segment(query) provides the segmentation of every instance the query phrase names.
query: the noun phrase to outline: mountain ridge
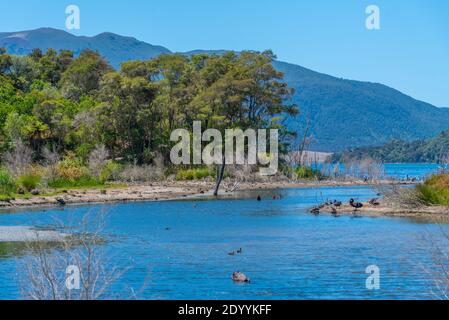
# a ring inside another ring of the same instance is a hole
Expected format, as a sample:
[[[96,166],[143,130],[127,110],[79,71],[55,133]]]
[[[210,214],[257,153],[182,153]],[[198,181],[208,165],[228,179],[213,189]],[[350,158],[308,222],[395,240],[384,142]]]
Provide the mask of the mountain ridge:
[[[417,100],[395,89],[379,83],[344,79],[311,70],[295,64],[274,60],[273,65],[284,74],[284,80],[297,91],[291,100],[302,108],[299,122],[289,121],[289,127],[302,135],[305,129],[305,123],[310,122],[310,131],[314,137],[311,147],[317,151],[337,151],[360,146],[372,146],[381,145],[395,139],[409,141],[431,137],[444,130],[449,128],[449,109],[438,108],[428,103]],[[173,52],[164,46],[148,44],[133,37],[119,35],[109,32],[104,32],[92,37],[84,36],[77,36],[62,30],[50,28],[41,28],[36,30],[0,33],[0,47],[6,47],[8,53],[21,55],[29,53],[34,48],[45,50],[51,47],[57,50],[68,49],[77,54],[86,48],[100,52],[116,69],[124,61],[150,59],[162,54],[169,54]],[[205,50],[197,49],[179,54],[190,55],[201,53],[214,54],[222,54],[229,50]]]
[[[372,158],[385,163],[436,163],[447,162],[449,159],[449,130],[446,130],[434,137],[427,139],[416,140],[408,142],[398,140],[394,140],[384,145],[375,147],[359,147],[340,153],[334,154],[331,159],[335,162],[345,162],[355,160],[360,160],[366,158]]]
[[[154,45],[138,40],[133,37],[119,35],[109,32],[104,32],[94,36],[77,36],[62,30],[51,28],[38,28],[40,29],[14,32],[6,32],[0,33],[0,47],[7,47],[8,53],[22,55],[30,53],[32,49],[37,48],[44,50],[51,48],[58,50],[65,49],[72,50],[75,54],[79,54],[83,49],[90,49],[98,51],[108,59],[110,64],[117,68],[123,61],[139,59],[140,60],[153,58],[161,54],[172,52],[168,49],[159,45]]]

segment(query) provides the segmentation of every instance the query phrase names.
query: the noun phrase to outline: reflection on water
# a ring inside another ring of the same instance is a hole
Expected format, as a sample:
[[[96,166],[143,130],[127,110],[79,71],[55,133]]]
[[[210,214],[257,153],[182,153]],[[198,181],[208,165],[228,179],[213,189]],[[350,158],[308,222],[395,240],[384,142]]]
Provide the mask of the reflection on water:
[[[105,245],[106,252],[117,266],[133,266],[114,287],[115,296],[127,287],[140,288],[150,269],[150,282],[141,297],[149,299],[327,299],[410,299],[435,298],[431,293],[432,280],[423,268],[431,266],[428,244],[421,240],[423,234],[440,232],[440,227],[429,224],[417,224],[403,219],[383,218],[366,218],[354,219],[349,216],[334,217],[326,215],[315,216],[308,214],[308,208],[328,198],[347,202],[350,197],[362,201],[374,196],[376,192],[367,187],[326,187],[245,193],[242,198],[226,198],[213,201],[195,200],[109,205],[105,235],[115,239]],[[52,215],[67,221],[69,216],[81,216],[90,210],[100,210],[106,206],[68,207],[64,210],[35,211],[0,215],[0,225],[36,225],[44,227],[53,223]],[[0,260],[0,298],[17,298],[20,294],[15,277],[16,259]],[[377,265],[381,271],[381,290],[370,291],[365,288],[366,277],[365,270],[370,265]],[[235,285],[229,278],[234,271],[242,271],[253,280],[250,285]],[[228,252],[243,247],[242,255],[229,256]],[[263,199],[259,202],[255,200],[259,193]],[[273,200],[279,194],[281,199]]]
[[[25,243],[13,242],[0,242],[0,260],[5,259],[11,258],[22,254],[27,251],[27,246]]]

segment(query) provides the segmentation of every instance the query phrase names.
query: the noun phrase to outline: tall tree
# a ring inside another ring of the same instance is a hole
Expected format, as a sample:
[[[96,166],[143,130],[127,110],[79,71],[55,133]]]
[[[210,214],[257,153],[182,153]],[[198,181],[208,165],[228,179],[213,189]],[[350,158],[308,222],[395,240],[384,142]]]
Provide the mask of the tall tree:
[[[97,94],[100,86],[100,82],[102,78],[106,73],[111,71],[112,69],[109,65],[98,53],[91,50],[84,50],[68,67],[66,71],[63,73],[61,81],[61,88],[63,95],[75,101],[79,101],[83,95],[90,96]]]
[[[0,48],[0,75],[3,74],[4,74],[8,71],[12,64],[11,56],[6,53],[6,49],[1,47]]]
[[[97,109],[102,133],[105,143],[113,148],[114,153],[120,152],[125,154],[128,159],[140,162],[145,162],[146,154],[151,149],[156,130],[152,130],[154,125],[161,121],[160,116],[161,112],[152,104],[156,94],[156,87],[148,78],[140,76],[133,77],[129,77],[124,74],[112,72],[105,76],[101,84],[101,88],[99,97],[102,103]]]
[[[227,54],[219,58],[215,57],[210,62],[212,67],[206,66],[203,75],[209,84],[194,102],[209,107],[212,113],[208,121],[208,126],[212,126],[223,131],[229,128],[238,128],[244,130],[251,128],[255,129],[264,128],[283,128],[279,124],[279,120],[284,116],[295,116],[298,112],[297,106],[283,103],[293,94],[293,90],[289,88],[286,83],[282,81],[283,74],[275,70],[272,64],[275,57],[271,51],[261,52],[243,52],[239,55],[232,53]],[[217,195],[225,170],[226,160],[224,156],[217,178],[217,182],[214,194]]]

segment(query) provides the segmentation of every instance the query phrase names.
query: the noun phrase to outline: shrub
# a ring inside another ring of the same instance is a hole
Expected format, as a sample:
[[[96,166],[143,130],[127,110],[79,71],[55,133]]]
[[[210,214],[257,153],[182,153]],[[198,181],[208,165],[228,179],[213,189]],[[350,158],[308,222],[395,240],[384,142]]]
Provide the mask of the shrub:
[[[37,188],[37,187],[40,182],[41,178],[39,175],[31,174],[24,174],[17,179],[17,184],[25,189],[25,190],[30,191]]]
[[[57,164],[56,169],[57,178],[69,180],[77,180],[88,175],[88,169],[82,165],[81,161],[68,157],[61,161]]]
[[[214,176],[214,174],[209,168],[205,167],[206,168],[200,168],[188,169],[184,170],[182,169],[177,172],[176,176],[176,180],[180,181],[189,180],[198,180],[213,176]]]
[[[427,179],[422,185],[418,185],[417,189],[423,201],[428,204],[441,205],[449,205],[449,173],[442,173],[440,174],[436,174]]]
[[[0,169],[0,194],[8,194],[15,193],[16,191],[16,184],[15,184],[13,179],[7,171],[3,169]]]
[[[70,156],[65,158],[56,165],[56,174],[53,178],[48,181],[48,186],[54,188],[72,188],[93,187],[97,187],[105,184],[97,178],[89,175],[89,170],[83,165],[81,161]]]
[[[294,173],[298,179],[322,179],[323,177],[322,173],[318,170],[310,168],[310,167],[301,166],[295,169],[294,168]]]
[[[119,179],[121,171],[123,170],[122,165],[113,161],[108,161],[101,172],[99,178],[99,180],[105,182],[109,180],[114,180],[114,181]]]

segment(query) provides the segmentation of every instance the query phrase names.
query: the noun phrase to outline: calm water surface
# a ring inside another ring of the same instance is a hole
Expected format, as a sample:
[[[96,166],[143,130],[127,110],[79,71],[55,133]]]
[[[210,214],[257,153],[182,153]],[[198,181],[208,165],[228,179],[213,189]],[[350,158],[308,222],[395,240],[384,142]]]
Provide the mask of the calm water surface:
[[[401,179],[409,177],[410,178],[423,178],[437,172],[442,167],[437,164],[385,164],[385,173],[389,176],[399,178]],[[446,168],[449,169],[449,166]]]
[[[433,282],[426,269],[432,268],[428,243],[421,238],[431,233],[438,236],[441,226],[391,218],[354,218],[347,216],[336,218],[325,215],[316,217],[309,214],[307,209],[326,198],[347,200],[351,197],[364,201],[376,194],[369,187],[327,187],[275,191],[282,194],[282,200],[271,200],[273,193],[269,191],[260,192],[264,201],[255,201],[256,194],[245,194],[243,199],[230,198],[213,201],[198,200],[71,207],[15,213],[0,213],[0,225],[21,225],[52,226],[55,217],[68,221],[89,211],[108,209],[105,236],[114,239],[103,248],[116,266],[132,267],[114,287],[114,295],[125,296],[130,288],[139,289],[148,275],[149,282],[139,298],[154,299],[398,299],[430,299],[436,297],[431,293]],[[0,260],[0,299],[20,298],[17,280],[21,273],[16,264],[20,257],[3,256]],[[381,271],[381,290],[369,291],[365,286],[367,275],[364,270],[370,265],[377,265]],[[249,285],[234,284],[230,278],[233,271],[243,271],[253,280]],[[243,255],[229,256],[228,252],[243,247]]]

